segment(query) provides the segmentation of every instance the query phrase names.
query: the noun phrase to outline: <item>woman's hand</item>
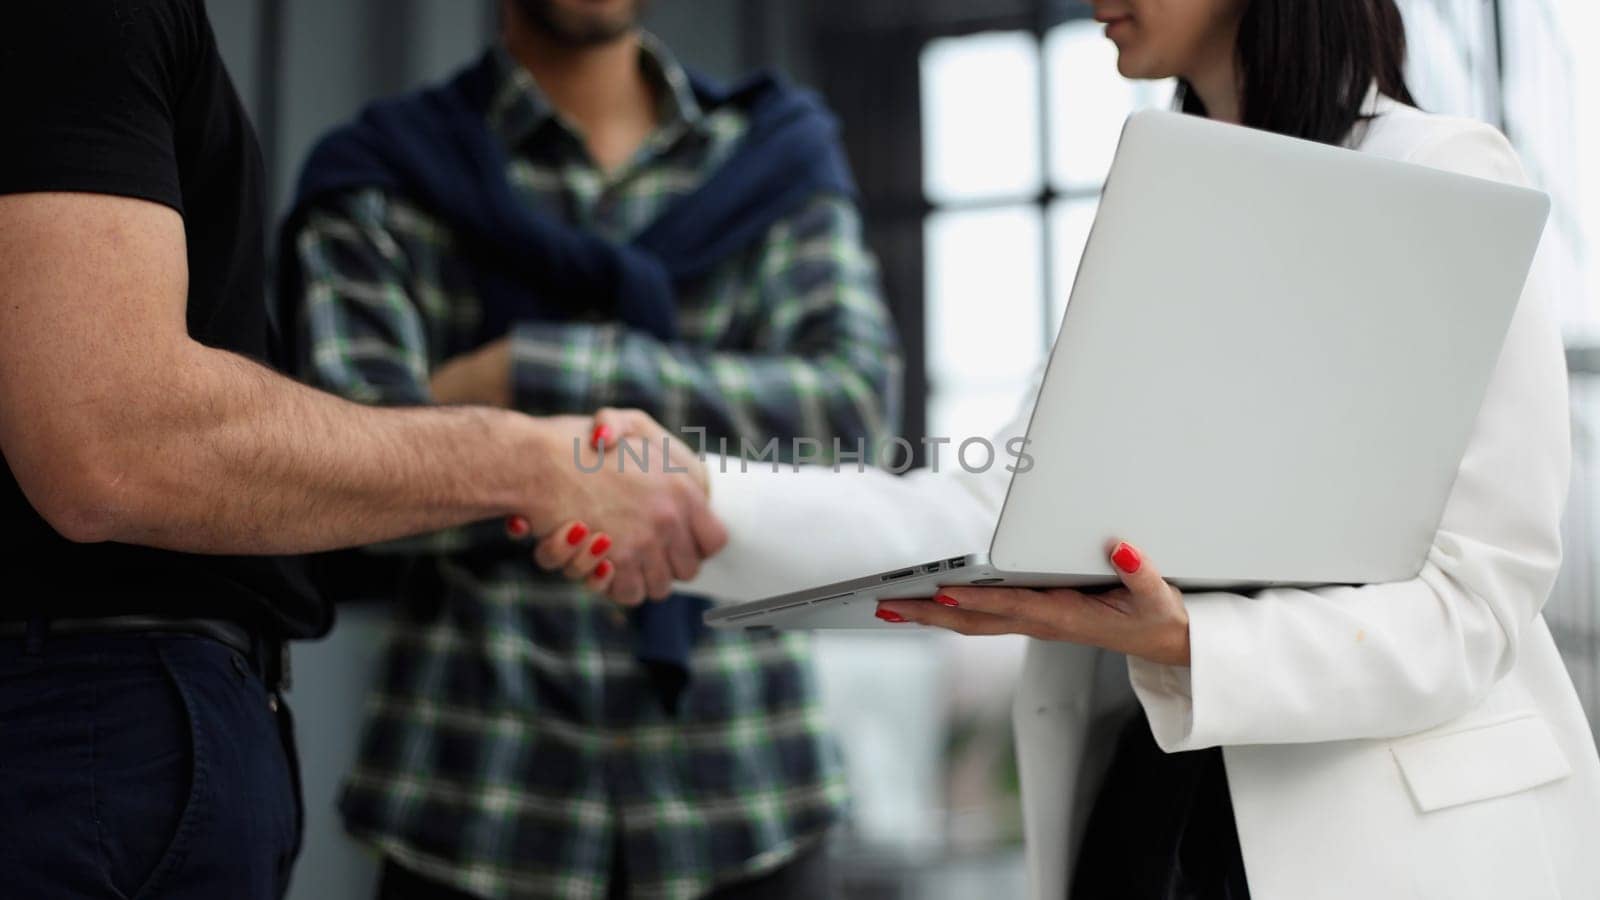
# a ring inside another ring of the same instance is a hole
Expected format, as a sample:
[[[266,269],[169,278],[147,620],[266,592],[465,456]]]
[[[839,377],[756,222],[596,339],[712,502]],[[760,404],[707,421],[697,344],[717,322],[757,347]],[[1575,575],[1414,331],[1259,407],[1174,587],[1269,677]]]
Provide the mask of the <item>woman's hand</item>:
[[[615,571],[614,563],[605,558],[612,545],[612,539],[603,532],[593,532],[584,522],[568,521],[539,541],[533,555],[535,563],[546,571],[559,572],[571,581],[581,581],[588,590],[602,593],[611,585]]]
[[[1125,586],[1105,593],[1090,594],[1068,589],[1035,590],[1015,588],[953,587],[941,591],[935,601],[908,600],[880,601],[877,616],[889,622],[909,622],[947,629],[965,635],[1019,634],[1042,640],[1068,642],[1100,647],[1166,665],[1186,666],[1190,665],[1189,620],[1181,592],[1163,580],[1158,571],[1134,547],[1124,542],[1111,549],[1110,557]]]
[[[541,539],[533,555],[536,563],[548,571],[560,571],[570,580],[583,582],[587,588],[604,593],[618,605],[634,607],[648,599],[663,600],[670,596],[673,580],[691,580],[698,572],[701,559],[720,549],[726,535],[713,546],[674,546],[672,571],[653,571],[641,584],[638,579],[617,580],[615,566],[605,555],[610,552],[611,540],[604,535],[589,536],[585,524],[570,521]],[[603,465],[607,449],[615,450],[623,440],[634,444],[627,458],[617,463],[630,469],[642,465],[650,472],[688,474],[702,491],[709,493],[709,479],[703,463],[693,451],[641,411],[628,409],[602,409],[595,416],[589,438],[590,447],[601,458],[592,465]],[[508,535],[516,541],[528,537],[532,527],[522,517],[511,517],[506,524]]]

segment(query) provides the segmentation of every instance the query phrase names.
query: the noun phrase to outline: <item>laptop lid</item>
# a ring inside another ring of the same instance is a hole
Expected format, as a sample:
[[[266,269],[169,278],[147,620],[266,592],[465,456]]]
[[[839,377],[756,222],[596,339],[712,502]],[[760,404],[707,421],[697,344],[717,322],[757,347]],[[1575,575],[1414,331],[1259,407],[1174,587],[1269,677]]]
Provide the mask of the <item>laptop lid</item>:
[[[1147,111],[1128,120],[1028,431],[1034,468],[1014,475],[989,553],[995,565],[1008,571],[1110,573],[1105,550],[1112,539],[1134,540],[1175,581],[1192,585],[1385,582],[1413,578],[1425,559],[1548,216],[1549,200],[1537,192],[1173,113]]]

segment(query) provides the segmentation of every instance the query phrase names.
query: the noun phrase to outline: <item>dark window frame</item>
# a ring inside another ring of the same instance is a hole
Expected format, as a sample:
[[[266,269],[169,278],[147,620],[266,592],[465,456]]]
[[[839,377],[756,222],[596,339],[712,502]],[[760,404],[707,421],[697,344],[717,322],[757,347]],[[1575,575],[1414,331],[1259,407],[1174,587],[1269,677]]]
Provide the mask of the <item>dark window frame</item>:
[[[970,15],[970,4],[929,2],[903,4],[854,0],[827,0],[817,3],[812,25],[811,56],[818,61],[817,85],[842,120],[845,144],[862,184],[862,203],[868,238],[882,265],[885,289],[905,346],[904,436],[917,448],[916,463],[925,462],[921,441],[928,436],[929,401],[925,225],[933,213],[1033,206],[1040,210],[1042,275],[1045,294],[1040,309],[1047,343],[1054,335],[1053,298],[1057,275],[1051,251],[1055,238],[1050,212],[1056,202],[1096,198],[1100,190],[1062,190],[1049,177],[1050,142],[1049,109],[1051,90],[1042,51],[1047,34],[1059,24],[1093,17],[1088,3],[1058,0],[1007,0],[1001,12]],[[1041,187],[1031,194],[931,203],[924,190],[920,60],[925,47],[934,40],[994,32],[1027,32],[1041,47],[1039,74]],[[876,95],[866,103],[863,90]]]

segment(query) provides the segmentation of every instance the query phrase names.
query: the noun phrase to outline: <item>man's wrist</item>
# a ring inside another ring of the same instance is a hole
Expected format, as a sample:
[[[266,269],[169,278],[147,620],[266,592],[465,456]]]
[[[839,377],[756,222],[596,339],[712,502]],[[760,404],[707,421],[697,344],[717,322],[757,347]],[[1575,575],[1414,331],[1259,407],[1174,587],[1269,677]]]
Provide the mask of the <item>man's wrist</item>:
[[[570,459],[572,448],[564,445],[552,421],[512,412],[496,412],[497,425],[506,435],[503,449],[505,478],[493,480],[504,489],[498,501],[502,506],[501,515],[517,515],[528,519],[539,535],[558,525],[558,510],[567,491],[562,488],[566,484],[564,460]]]

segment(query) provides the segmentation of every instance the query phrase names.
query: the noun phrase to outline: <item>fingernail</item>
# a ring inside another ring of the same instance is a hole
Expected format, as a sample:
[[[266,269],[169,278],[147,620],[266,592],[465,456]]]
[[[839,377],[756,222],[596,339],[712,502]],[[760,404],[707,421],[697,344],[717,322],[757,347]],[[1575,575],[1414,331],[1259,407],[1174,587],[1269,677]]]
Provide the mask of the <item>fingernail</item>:
[[[604,445],[612,443],[614,434],[611,428],[603,423],[595,427],[592,433],[591,440],[591,446],[597,450],[603,449]]]
[[[879,609],[875,614],[877,618],[886,622],[899,624],[907,621],[904,617],[899,614],[889,610]]]
[[[944,606],[954,608],[959,607],[959,603],[953,598],[947,595],[941,594],[935,597],[935,601]]]
[[[576,546],[588,535],[589,531],[587,527],[581,523],[575,523],[568,532],[566,536],[566,541],[569,546]]]
[[[594,572],[595,577],[599,579],[604,579],[610,576],[614,565],[608,560],[602,560],[597,566]]]
[[[507,534],[514,539],[520,539],[525,537],[531,532],[531,524],[526,518],[519,516],[509,516],[505,521],[505,526]]]
[[[608,535],[602,534],[595,539],[591,545],[590,550],[591,555],[596,556],[602,556],[612,545],[612,541]]]
[[[1125,542],[1118,544],[1111,556],[1112,561],[1118,569],[1127,574],[1133,574],[1138,572],[1142,565],[1142,558],[1138,551]]]

